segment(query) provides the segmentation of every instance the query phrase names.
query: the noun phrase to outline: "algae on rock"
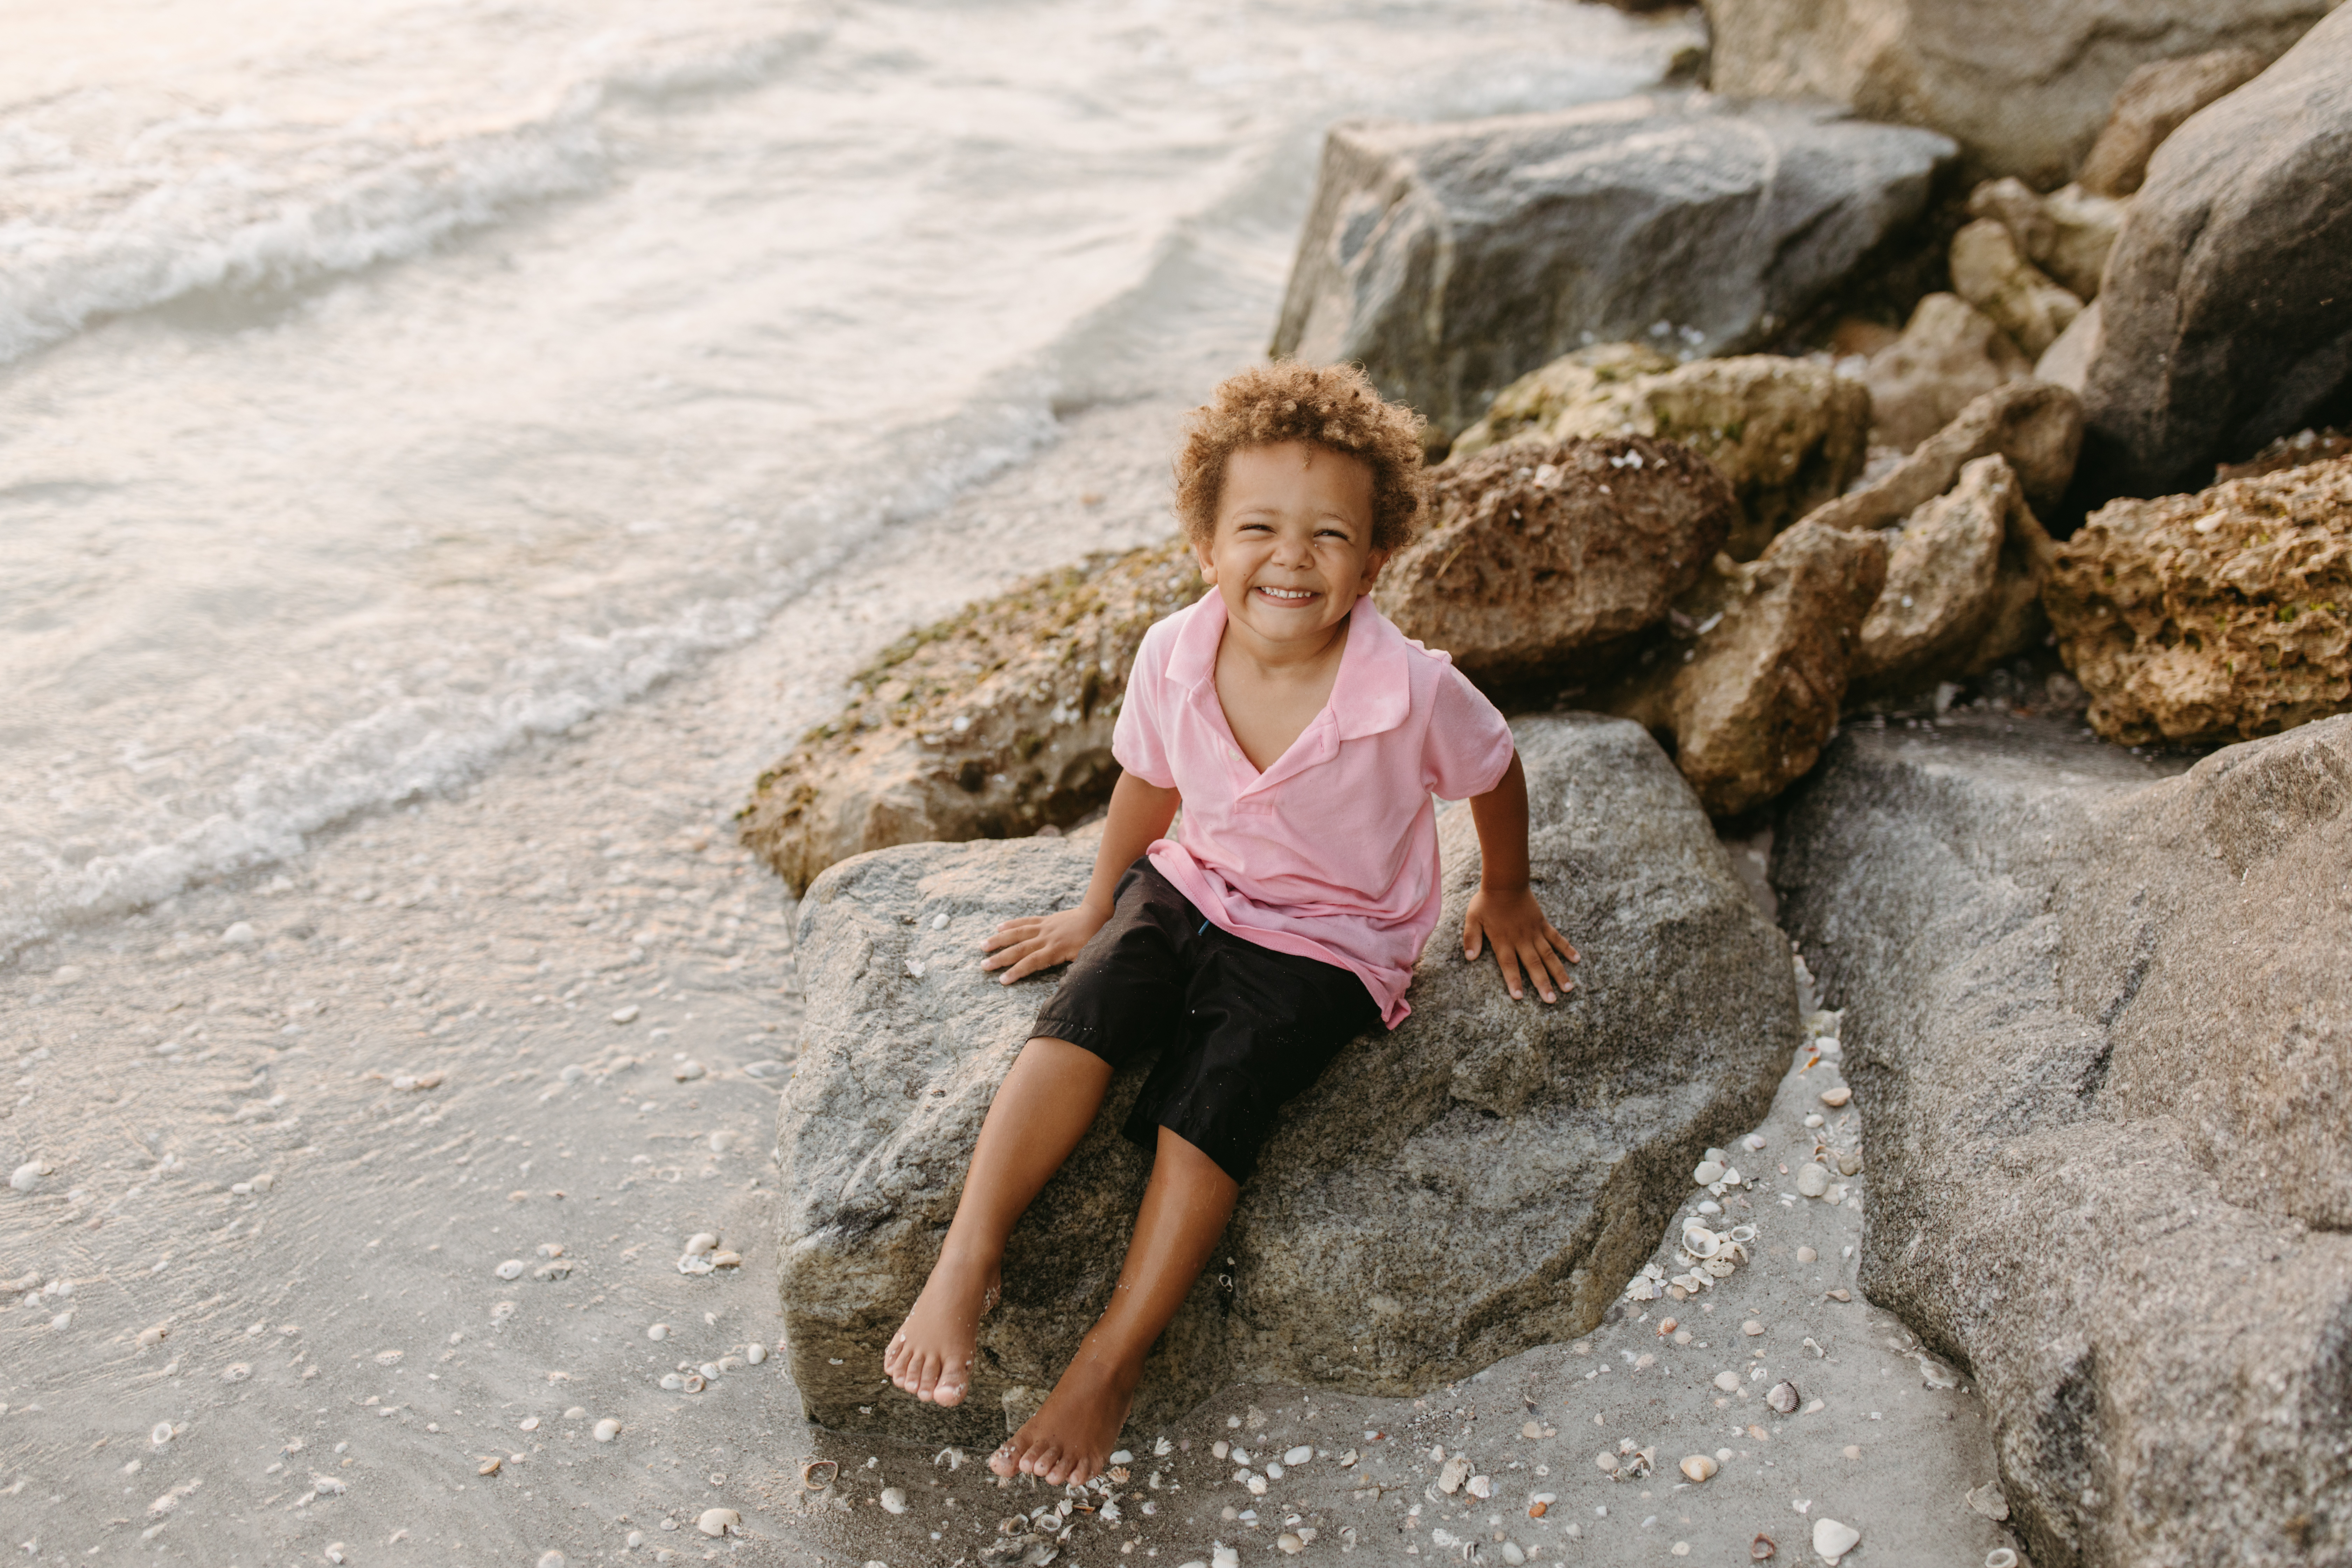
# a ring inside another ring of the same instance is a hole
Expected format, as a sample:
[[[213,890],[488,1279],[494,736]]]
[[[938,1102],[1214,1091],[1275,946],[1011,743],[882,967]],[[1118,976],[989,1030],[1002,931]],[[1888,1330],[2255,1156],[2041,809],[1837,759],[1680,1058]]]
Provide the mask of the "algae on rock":
[[[906,842],[1024,837],[1046,825],[1068,826],[1106,799],[1118,773],[1108,748],[1133,656],[1148,626],[1197,599],[1202,584],[1190,544],[1181,539],[1052,571],[899,639],[854,678],[857,694],[838,717],[808,731],[778,764],[762,773],[741,816],[743,840],[799,894],[826,867],[857,853]]]
[[[1579,437],[1644,436],[1682,444],[1715,467],[1731,485],[1743,512],[1726,548],[1735,559],[1754,559],[1788,523],[1841,493],[1863,470],[1870,424],[1870,396],[1864,385],[1813,361],[1762,353],[1674,365],[1642,345],[1625,343],[1584,350],[1539,368],[1496,395],[1494,411],[1457,442],[1455,456],[1471,456],[1498,443],[1555,441]]]

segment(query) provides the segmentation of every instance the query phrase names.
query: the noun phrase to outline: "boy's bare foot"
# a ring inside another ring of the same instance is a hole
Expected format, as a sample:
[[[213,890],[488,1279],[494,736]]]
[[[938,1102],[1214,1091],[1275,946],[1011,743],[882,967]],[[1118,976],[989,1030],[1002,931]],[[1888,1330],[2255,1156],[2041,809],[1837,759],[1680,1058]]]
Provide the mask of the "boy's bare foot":
[[[1123,1367],[1094,1355],[1084,1345],[1042,1408],[989,1458],[990,1468],[1000,1477],[1030,1474],[1055,1485],[1088,1480],[1104,1471],[1128,1415],[1141,1366]]]
[[[886,1352],[885,1369],[895,1385],[922,1400],[948,1407],[960,1404],[969,1390],[979,1321],[999,1300],[1002,1280],[996,1262],[978,1263],[960,1260],[942,1253],[910,1313]]]

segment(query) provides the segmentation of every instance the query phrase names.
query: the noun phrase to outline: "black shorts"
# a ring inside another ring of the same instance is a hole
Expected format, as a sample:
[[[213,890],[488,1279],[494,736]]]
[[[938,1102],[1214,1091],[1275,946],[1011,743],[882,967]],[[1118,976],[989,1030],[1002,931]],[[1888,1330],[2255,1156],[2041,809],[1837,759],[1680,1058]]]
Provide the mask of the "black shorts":
[[[1359,977],[1336,964],[1260,947],[1214,926],[1145,858],[1125,872],[1116,890],[1114,912],[1072,963],[1059,988],[1038,1014],[1032,1036],[1069,1040],[1118,1068],[1146,1050],[1160,1051],[1121,1131],[1128,1139],[1151,1151],[1163,1125],[1204,1152],[1238,1183],[1247,1181],[1280,1105],[1309,1087],[1343,1045],[1381,1024],[1381,1012]]]

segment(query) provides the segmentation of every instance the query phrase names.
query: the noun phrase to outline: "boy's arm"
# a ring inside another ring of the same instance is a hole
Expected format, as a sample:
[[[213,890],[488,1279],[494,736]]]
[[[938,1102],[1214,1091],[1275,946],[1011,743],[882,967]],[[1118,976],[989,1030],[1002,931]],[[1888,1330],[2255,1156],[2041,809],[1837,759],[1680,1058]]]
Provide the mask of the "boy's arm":
[[[1531,891],[1528,851],[1528,802],[1523,767],[1516,753],[1496,788],[1468,802],[1481,847],[1482,885],[1468,903],[1464,928],[1465,958],[1478,958],[1482,937],[1491,944],[1512,998],[1522,998],[1522,968],[1547,1004],[1556,1000],[1553,984],[1562,992],[1574,989],[1565,965],[1580,961],[1575,947],[1548,921]]]
[[[1008,967],[1002,983],[1009,984],[1034,972],[1070,961],[1112,914],[1115,889],[1121,876],[1166,831],[1181,802],[1179,791],[1153,786],[1132,773],[1123,773],[1114,788],[1091,881],[1077,907],[1042,917],[1026,917],[1003,921],[984,943],[983,971]]]

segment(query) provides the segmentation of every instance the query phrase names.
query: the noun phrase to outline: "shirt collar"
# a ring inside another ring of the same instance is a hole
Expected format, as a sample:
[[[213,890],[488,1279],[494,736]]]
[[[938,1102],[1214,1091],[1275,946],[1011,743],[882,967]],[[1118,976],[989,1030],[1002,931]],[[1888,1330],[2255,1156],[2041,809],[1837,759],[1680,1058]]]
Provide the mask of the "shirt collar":
[[[1411,646],[1366,595],[1358,599],[1350,613],[1348,641],[1328,704],[1341,740],[1359,739],[1396,728],[1406,721],[1411,709]],[[1169,678],[1181,688],[1213,700],[1215,658],[1228,617],[1220,595],[1213,589],[1196,603],[1179,633],[1168,666]]]

